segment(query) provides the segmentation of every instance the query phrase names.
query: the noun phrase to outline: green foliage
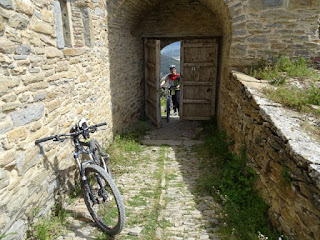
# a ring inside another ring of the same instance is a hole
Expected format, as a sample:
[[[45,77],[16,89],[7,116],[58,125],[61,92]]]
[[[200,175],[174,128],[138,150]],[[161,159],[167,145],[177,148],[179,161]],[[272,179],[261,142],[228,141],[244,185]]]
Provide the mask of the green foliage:
[[[271,84],[280,85],[286,82],[289,77],[297,77],[300,81],[307,78],[315,80],[319,80],[319,76],[310,66],[312,65],[303,57],[299,57],[298,59],[294,60],[286,56],[277,56],[267,60],[260,60],[258,65],[250,69],[249,74],[250,75],[259,79],[269,80]]]
[[[222,227],[223,234],[231,235],[233,234],[240,239],[257,239],[258,231],[272,239],[278,239],[279,234],[274,231],[268,220],[268,207],[254,187],[257,178],[256,174],[252,168],[248,167],[245,148],[243,148],[240,157],[229,151],[229,148],[234,142],[224,134],[218,131],[214,120],[205,123],[204,130],[206,133],[205,144],[194,149],[207,157],[202,164],[204,167],[204,173],[199,182],[199,190],[216,198],[221,198],[225,206],[226,217],[224,221],[228,224],[226,228]]]
[[[263,89],[264,93],[272,100],[276,102],[281,103],[283,106],[295,109],[299,111],[308,112],[312,112],[317,113],[317,111],[309,106],[310,104],[315,105],[320,105],[320,89],[313,86],[308,89],[303,89],[292,86],[288,86],[284,85],[285,86],[280,86],[276,89],[267,88]]]
[[[146,121],[140,121],[137,126],[130,131],[125,133],[116,135],[114,140],[112,144],[108,147],[107,151],[110,155],[110,159],[111,159],[110,163],[113,169],[114,165],[129,166],[127,165],[133,164],[133,160],[134,156],[142,152],[143,148],[141,144],[141,138],[145,135],[149,128]]]
[[[38,221],[39,222],[34,223],[31,225],[31,229],[28,233],[28,239],[37,240],[53,240],[58,238],[62,234],[66,227],[66,219],[69,214],[66,210],[61,207],[63,206],[59,203],[53,207],[51,216],[47,218],[43,218]]]
[[[320,106],[320,88],[316,88],[313,84],[313,86],[311,86],[311,88],[306,90],[307,100],[308,103],[311,104]]]

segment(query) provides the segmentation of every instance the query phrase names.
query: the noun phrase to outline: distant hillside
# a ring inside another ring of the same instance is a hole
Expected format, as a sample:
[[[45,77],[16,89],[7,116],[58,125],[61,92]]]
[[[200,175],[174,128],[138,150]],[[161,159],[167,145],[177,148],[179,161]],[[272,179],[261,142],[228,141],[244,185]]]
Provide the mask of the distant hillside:
[[[179,61],[180,59],[180,42],[181,41],[177,42],[171,44],[167,46],[161,50],[161,54],[165,55]]]
[[[160,78],[161,78],[166,75],[170,73],[170,65],[176,65],[177,71],[177,73],[180,73],[180,62],[172,58],[165,55],[161,55],[161,59],[160,74]]]

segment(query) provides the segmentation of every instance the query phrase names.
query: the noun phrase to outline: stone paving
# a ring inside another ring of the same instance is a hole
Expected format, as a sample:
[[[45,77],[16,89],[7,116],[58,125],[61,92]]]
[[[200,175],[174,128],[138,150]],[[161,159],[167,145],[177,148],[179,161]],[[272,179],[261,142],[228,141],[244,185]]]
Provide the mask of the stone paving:
[[[202,174],[199,169],[200,161],[191,150],[192,146],[200,142],[191,139],[201,130],[196,122],[182,122],[175,118],[169,124],[164,122],[162,129],[155,129],[149,132],[144,141],[145,147],[143,152],[136,157],[135,164],[128,166],[122,174],[115,177],[116,183],[122,193],[127,214],[126,226],[122,232],[114,238],[103,236],[93,223],[82,200],[78,200],[67,209],[74,213],[68,220],[70,224],[66,233],[57,240],[77,239],[170,239],[174,240],[185,239],[189,240],[202,239],[219,239],[215,233],[219,225],[219,214],[221,207],[209,196],[203,196],[196,191],[197,178]]]

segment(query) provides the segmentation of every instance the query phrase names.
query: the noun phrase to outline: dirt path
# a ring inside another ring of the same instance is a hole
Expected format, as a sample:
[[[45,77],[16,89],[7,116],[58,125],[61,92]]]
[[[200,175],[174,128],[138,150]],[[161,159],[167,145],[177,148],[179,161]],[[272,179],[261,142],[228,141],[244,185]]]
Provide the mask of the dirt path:
[[[220,207],[210,196],[204,196],[197,191],[197,180],[201,174],[201,162],[192,150],[192,146],[199,143],[194,138],[201,130],[197,122],[183,122],[173,119],[170,123],[163,122],[163,127],[159,129],[154,129],[149,132],[144,141],[145,147],[142,153],[138,156],[139,160],[135,165],[128,167],[121,176],[117,176],[115,181],[122,193],[126,209],[127,221],[125,229],[114,239],[186,239],[190,240],[197,239],[220,239],[214,234],[218,227],[218,214]],[[113,239],[102,235],[92,222],[83,203],[81,199],[67,208],[74,212],[76,217],[69,217],[68,233],[57,239]]]

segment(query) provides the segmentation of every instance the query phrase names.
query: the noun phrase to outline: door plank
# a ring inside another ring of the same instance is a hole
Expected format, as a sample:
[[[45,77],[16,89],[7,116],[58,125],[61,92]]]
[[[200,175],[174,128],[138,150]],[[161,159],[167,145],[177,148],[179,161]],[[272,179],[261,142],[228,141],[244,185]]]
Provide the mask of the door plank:
[[[159,83],[160,73],[160,40],[149,39],[145,39],[144,43],[145,63],[145,108],[146,116],[158,127],[162,126],[161,125],[160,99],[160,87]]]
[[[181,119],[198,120],[210,119],[215,113],[215,98],[217,77],[218,45],[217,39],[194,39],[190,40],[183,40],[181,43],[181,69],[183,82],[182,83],[181,99],[182,107]]]

